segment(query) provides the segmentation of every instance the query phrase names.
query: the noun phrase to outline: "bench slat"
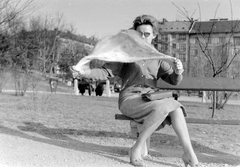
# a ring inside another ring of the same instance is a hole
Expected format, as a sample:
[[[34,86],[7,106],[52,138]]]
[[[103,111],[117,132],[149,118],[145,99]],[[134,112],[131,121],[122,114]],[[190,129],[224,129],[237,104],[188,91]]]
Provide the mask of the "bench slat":
[[[181,90],[195,90],[216,91],[240,91],[240,79],[238,78],[233,79],[229,78],[216,77],[212,78],[206,77],[184,77],[180,84],[178,85],[171,85],[161,80],[158,81],[157,86],[157,87],[162,89]]]
[[[227,125],[240,125],[240,120],[222,120],[210,119],[206,119],[190,118],[186,118],[186,122],[188,123],[197,124],[212,124]],[[133,120],[133,119],[121,114],[115,114],[115,119],[118,120]]]

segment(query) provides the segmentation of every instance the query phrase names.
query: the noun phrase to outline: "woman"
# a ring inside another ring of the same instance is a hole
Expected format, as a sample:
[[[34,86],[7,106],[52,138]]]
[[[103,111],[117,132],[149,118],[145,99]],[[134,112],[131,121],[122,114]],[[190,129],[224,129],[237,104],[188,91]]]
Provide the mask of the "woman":
[[[192,167],[196,166],[198,164],[198,160],[193,150],[189,136],[187,127],[184,116],[185,114],[185,109],[179,102],[173,99],[169,98],[147,102],[143,101],[140,94],[148,92],[155,89],[159,78],[171,84],[176,85],[180,83],[182,79],[183,66],[180,60],[176,59],[172,68],[167,62],[160,60],[144,60],[132,63],[106,63],[102,68],[91,69],[88,67],[84,70],[78,71],[80,75],[94,79],[99,79],[103,80],[118,75],[122,80],[122,89],[119,95],[119,110],[125,115],[134,119],[135,121],[143,124],[140,134],[136,142],[130,150],[130,163],[135,166],[145,166],[142,160],[141,151],[143,145],[154,131],[162,127],[167,123],[172,124],[175,131],[179,138],[184,151],[182,158],[186,167],[188,164]],[[143,15],[136,18],[133,23],[133,29],[137,31],[145,41],[151,44],[158,34],[158,22],[154,17],[147,15]]]

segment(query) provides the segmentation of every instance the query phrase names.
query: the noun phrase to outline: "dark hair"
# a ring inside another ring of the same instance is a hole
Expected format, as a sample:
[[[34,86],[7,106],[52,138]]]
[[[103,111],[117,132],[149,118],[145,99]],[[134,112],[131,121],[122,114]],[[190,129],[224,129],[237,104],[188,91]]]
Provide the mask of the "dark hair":
[[[153,31],[154,35],[158,35],[159,29],[158,23],[157,19],[152,16],[148,15],[142,15],[137,17],[136,17],[134,21],[133,22],[133,26],[134,30],[136,30],[138,26],[143,25],[151,25],[153,27]]]

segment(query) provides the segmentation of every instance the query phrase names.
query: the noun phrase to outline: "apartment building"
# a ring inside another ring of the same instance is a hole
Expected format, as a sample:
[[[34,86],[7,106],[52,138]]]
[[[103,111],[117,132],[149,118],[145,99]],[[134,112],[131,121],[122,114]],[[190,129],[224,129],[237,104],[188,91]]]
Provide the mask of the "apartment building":
[[[159,23],[158,49],[159,51],[167,54],[180,59],[183,62],[184,68],[187,68],[188,57],[189,53],[189,30],[191,26],[191,22],[185,21],[172,21],[168,22],[164,18],[163,21]]]
[[[215,70],[222,70],[225,72],[221,72],[221,76],[236,77],[240,77],[240,21],[236,20],[218,19],[213,19],[209,21],[179,21],[169,22],[164,19],[159,24],[159,30],[160,34],[158,38],[158,49],[159,51],[180,59],[183,63],[185,70],[184,75],[193,76],[206,76],[210,77],[213,76],[213,65]],[[228,67],[229,63],[232,64]],[[224,70],[226,67],[228,70]]]
[[[240,77],[239,73],[240,69],[240,21],[235,20],[219,19],[213,19],[209,21],[201,21],[203,22],[198,21],[194,22],[192,26],[189,31],[189,40],[190,40],[189,44],[190,50],[188,66],[189,71],[189,75],[194,76],[206,76],[210,77],[213,76],[213,65],[215,71],[219,70],[223,70],[220,75],[224,77],[228,76],[229,77]],[[231,65],[228,67],[229,63]]]

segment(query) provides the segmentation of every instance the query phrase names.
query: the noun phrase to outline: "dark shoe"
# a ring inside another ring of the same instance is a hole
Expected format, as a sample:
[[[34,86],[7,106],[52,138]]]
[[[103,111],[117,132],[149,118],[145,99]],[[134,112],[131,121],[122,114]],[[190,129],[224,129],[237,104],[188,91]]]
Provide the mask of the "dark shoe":
[[[142,159],[133,159],[131,155],[132,155],[132,147],[129,151],[130,163],[131,164],[134,166],[139,167],[143,167],[146,165],[144,164]]]

